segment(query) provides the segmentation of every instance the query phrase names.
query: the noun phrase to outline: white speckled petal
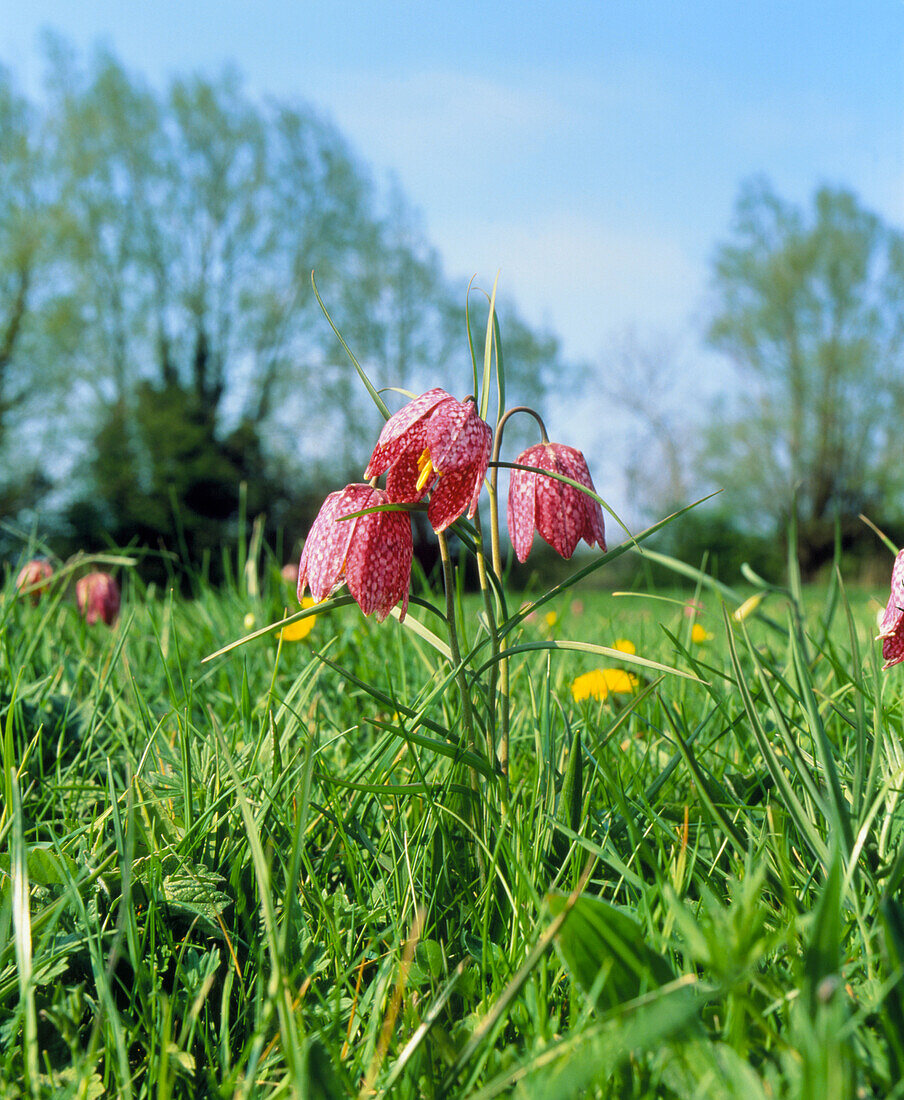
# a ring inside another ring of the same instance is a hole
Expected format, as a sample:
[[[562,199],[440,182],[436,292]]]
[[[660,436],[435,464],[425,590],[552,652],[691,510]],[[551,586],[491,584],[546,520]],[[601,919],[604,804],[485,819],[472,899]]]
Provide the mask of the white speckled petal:
[[[900,550],[896,557],[892,572],[891,585],[891,591],[879,629],[879,638],[888,637],[896,633],[904,616],[904,550]]]
[[[585,457],[581,451],[564,445],[551,444],[557,451],[562,473],[590,489],[596,492]],[[585,523],[580,536],[591,546],[596,543],[604,552],[606,548],[602,507],[591,497],[573,489],[581,497],[585,513]],[[571,488],[563,485],[562,488]]]
[[[412,558],[412,542],[410,518],[406,512],[383,512],[360,517],[347,557],[346,573],[349,590],[365,615],[376,612],[377,621],[382,621],[396,604],[403,600],[402,618],[406,610]],[[371,507],[389,502],[386,494],[380,490],[373,490],[373,495],[364,507]]]
[[[392,466],[399,457],[409,446],[409,436],[412,428],[438,405],[443,402],[454,400],[447,392],[439,388],[434,388],[410,402],[391,417],[384,425],[364,475],[368,479],[379,476]]]
[[[425,448],[426,427],[422,421],[412,427],[406,438],[406,445],[394,462],[387,474],[386,491],[390,501],[397,503],[416,503],[423,498],[430,487],[430,481],[420,490],[416,489],[420,472],[417,461]]]
[[[426,422],[426,445],[435,468],[443,475],[466,468],[476,461],[484,448],[488,426],[478,415],[473,402],[458,402],[453,399],[443,403],[432,411]]]
[[[586,516],[582,495],[577,489],[551,478],[535,475],[536,493],[536,526],[541,535],[565,560],[570,558],[584,531]],[[568,476],[573,476],[564,467],[556,447],[550,444],[543,447],[545,454],[535,463],[542,468]]]
[[[532,547],[535,524],[535,476],[523,471],[511,470],[507,509],[507,519],[509,534],[517,558],[522,563],[526,560]],[[515,460],[520,463],[534,465],[526,456],[527,451]]]
[[[344,580],[346,558],[358,519],[344,520],[341,517],[365,508],[374,490],[370,485],[357,483],[328,496],[316,518],[305,544],[299,569],[298,598],[303,597],[306,582],[314,599],[319,601],[327,598]]]
[[[883,643],[882,652],[885,663],[883,666],[883,671],[904,660],[904,631],[898,630],[896,632],[883,637]]]

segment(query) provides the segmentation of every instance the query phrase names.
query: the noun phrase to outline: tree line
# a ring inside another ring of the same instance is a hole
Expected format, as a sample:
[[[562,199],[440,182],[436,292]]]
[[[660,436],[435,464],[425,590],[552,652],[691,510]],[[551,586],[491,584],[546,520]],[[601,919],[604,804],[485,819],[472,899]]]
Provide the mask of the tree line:
[[[701,335],[710,348],[727,358],[733,368],[732,384],[712,402],[689,399],[675,388],[676,375],[695,366],[672,345],[633,335],[621,341],[608,356],[611,397],[634,412],[642,426],[628,475],[652,513],[660,515],[706,492],[723,489],[719,501],[678,523],[671,535],[678,553],[698,560],[703,551],[721,553],[735,573],[745,555],[757,554],[765,570],[775,575],[781,570],[783,537],[794,519],[803,573],[812,577],[831,561],[839,541],[851,561],[882,549],[862,516],[904,541],[904,234],[865,207],[851,190],[836,186],[819,186],[807,206],[782,199],[764,178],[743,184],[728,233],[715,249]]]
[[[243,484],[248,514],[266,513],[269,536],[283,529],[290,543],[306,530],[325,488],[360,477],[376,416],[311,289],[313,270],[338,328],[376,383],[420,391],[440,382],[464,395],[471,376],[464,321],[466,287],[448,277],[398,185],[378,186],[333,125],[308,104],[253,99],[234,72],[176,78],[161,92],[102,50],[85,63],[60,40],[48,41],[45,90],[37,103],[18,92],[12,74],[0,69],[0,520],[0,550],[11,519],[26,527],[36,517],[62,553],[112,544],[169,548],[197,563],[235,536]],[[831,559],[838,533],[847,549],[871,540],[860,514],[904,538],[904,459],[899,428],[904,412],[904,236],[842,187],[820,187],[807,207],[782,199],[764,179],[743,185],[729,229],[713,251],[710,286],[692,351],[683,355],[641,333],[600,354],[594,383],[639,426],[626,471],[631,509],[655,518],[713,489],[725,489],[716,505],[684,518],[669,534],[684,557],[715,549],[736,567],[755,542],[776,549],[792,515],[797,517],[803,568],[811,575]],[[510,302],[500,306],[510,398],[539,405],[545,392],[587,375],[564,359],[557,337],[529,325]],[[707,345],[733,364],[732,386],[712,403],[674,385],[682,375],[697,377],[699,348]],[[476,333],[485,325],[486,301],[467,297]]]
[[[178,550],[196,563],[234,535],[243,483],[248,514],[266,513],[270,534],[283,527],[291,541],[305,530],[324,486],[360,478],[376,416],[311,289],[312,270],[338,329],[377,384],[422,389],[439,381],[467,392],[471,373],[465,333],[466,287],[447,277],[413,210],[396,184],[378,187],[334,126],[307,104],[252,99],[235,73],[175,78],[163,92],[149,86],[106,51],[84,63],[59,39],[47,48],[47,78],[39,103],[21,95],[10,72],[0,71],[0,515],[25,523],[36,513],[61,549],[134,544]],[[569,373],[555,335],[532,328],[509,302],[500,305],[510,379],[520,399],[537,402],[551,382]],[[486,324],[486,300],[470,296],[476,329]]]

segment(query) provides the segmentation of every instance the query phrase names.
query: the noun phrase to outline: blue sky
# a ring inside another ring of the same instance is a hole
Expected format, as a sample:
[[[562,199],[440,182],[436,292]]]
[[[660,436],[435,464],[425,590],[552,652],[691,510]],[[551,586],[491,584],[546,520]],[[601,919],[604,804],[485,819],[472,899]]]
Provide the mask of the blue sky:
[[[765,172],[782,195],[804,201],[821,181],[848,184],[886,218],[904,224],[904,4],[899,0],[794,1],[616,0],[537,2],[265,2],[163,0],[140,6],[116,0],[0,0],[0,58],[28,91],[38,90],[41,71],[40,30],[53,27],[83,51],[102,41],[155,83],[177,73],[235,63],[253,92],[306,99],[334,119],[379,178],[392,171],[418,210],[450,273],[490,281],[495,273],[531,319],[555,326],[572,355],[595,357],[610,336],[628,324],[673,329],[693,326],[704,307],[709,257],[726,230],[741,180]]]
[[[904,226],[904,0],[557,0],[344,2],[205,0],[161,0],[141,6],[119,0],[0,0],[0,57],[27,92],[38,92],[42,67],[39,31],[53,27],[83,52],[102,41],[130,67],[158,84],[175,74],[235,64],[255,94],[307,100],[335,121],[380,181],[392,172],[418,211],[450,274],[490,282],[500,267],[502,291],[515,298],[528,320],[555,328],[571,356],[594,360],[626,326],[696,336],[702,327],[711,252],[727,232],[740,183],[757,172],[767,175],[781,195],[804,203],[821,182],[848,185],[884,218]]]

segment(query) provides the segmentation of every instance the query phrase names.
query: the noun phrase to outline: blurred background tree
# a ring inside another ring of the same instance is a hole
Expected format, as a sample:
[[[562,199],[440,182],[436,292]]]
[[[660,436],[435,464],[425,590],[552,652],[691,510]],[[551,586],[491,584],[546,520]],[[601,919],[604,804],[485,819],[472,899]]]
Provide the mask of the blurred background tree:
[[[481,353],[487,313],[486,295],[449,279],[397,182],[378,188],[337,130],[306,104],[253,100],[234,71],[176,79],[163,91],[147,86],[104,50],[84,62],[60,39],[48,39],[46,93],[34,104],[18,93],[10,73],[0,70],[0,542],[12,520],[27,527],[37,516],[61,552],[116,543],[176,550],[196,562],[208,558],[216,578],[221,545],[234,539],[243,483],[249,514],[266,513],[269,538],[284,530],[292,553],[326,491],[360,477],[381,422],[311,291],[312,269],[337,326],[377,386],[419,391],[439,383],[461,396],[473,389],[465,316]],[[612,342],[595,373],[565,360],[558,337],[525,321],[510,302],[498,302],[510,403],[543,405],[545,396],[592,384],[633,423],[625,477],[632,515],[654,519],[704,493],[725,488],[717,503],[686,520],[672,551],[698,561],[713,548],[732,571],[743,556],[777,569],[774,550],[795,506],[800,520],[802,566],[811,575],[831,558],[837,523],[849,548],[862,539],[859,512],[892,529],[900,516],[904,473],[897,428],[903,404],[904,238],[842,189],[821,188],[807,211],[783,200],[762,180],[743,186],[728,237],[715,251],[706,342],[735,366],[734,386],[713,404],[700,396],[694,350],[651,333],[628,333]],[[515,422],[509,442],[514,449],[530,441]]]
[[[473,387],[465,334],[465,287],[449,280],[397,184],[379,191],[336,130],[306,105],[252,101],[236,73],[178,79],[162,94],[131,75],[110,52],[100,51],[85,66],[64,41],[49,39],[46,95],[38,107],[17,95],[8,73],[0,78],[0,448],[34,458],[0,486],[0,515],[27,517],[26,506],[41,503],[44,528],[56,518],[60,550],[129,543],[178,550],[196,562],[208,555],[216,577],[220,545],[234,537],[243,482],[250,514],[266,511],[271,537],[282,526],[295,539],[307,528],[325,492],[361,475],[381,421],[311,292],[312,269],[339,330],[377,385],[422,389],[440,383],[463,394]],[[532,329],[503,301],[503,332],[512,334],[513,387],[534,398],[564,370],[558,341]]]
[[[904,237],[861,206],[856,197],[844,189],[820,188],[809,212],[781,200],[763,180],[745,185],[737,204],[731,238],[716,251],[713,280],[715,304],[708,336],[713,347],[731,357],[743,385],[709,417],[701,463],[706,476],[724,486],[732,508],[750,524],[764,524],[783,532],[794,507],[799,518],[801,565],[809,575],[832,558],[837,523],[847,545],[866,534],[858,514],[884,519],[900,516],[904,473],[900,427],[904,401],[902,342],[904,335]]]

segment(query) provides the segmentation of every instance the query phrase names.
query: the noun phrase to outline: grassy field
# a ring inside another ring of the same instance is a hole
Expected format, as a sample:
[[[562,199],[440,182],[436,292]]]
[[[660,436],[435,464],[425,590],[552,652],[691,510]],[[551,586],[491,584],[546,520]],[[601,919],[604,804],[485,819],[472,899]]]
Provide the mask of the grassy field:
[[[124,589],[122,616],[112,628],[83,622],[62,582],[34,606],[6,581],[0,611],[0,1096],[263,1097],[890,1097],[904,1095],[904,958],[901,669],[881,673],[875,619],[888,591],[716,589],[701,577],[696,589],[622,595],[576,587],[540,605],[512,631],[510,780],[507,787],[483,748],[463,744],[461,701],[434,633],[442,615],[413,605],[408,626],[365,619],[353,604],[322,613],[302,641],[264,634],[205,662],[207,656],[296,610],[294,594],[263,556],[240,552],[232,583],[216,591],[197,579],[191,598],[145,589],[128,566],[115,567]],[[486,621],[480,599],[464,597],[458,630],[473,673],[481,668]],[[491,713],[487,670],[467,682],[476,712]],[[570,640],[616,650],[611,654],[548,646]]]

